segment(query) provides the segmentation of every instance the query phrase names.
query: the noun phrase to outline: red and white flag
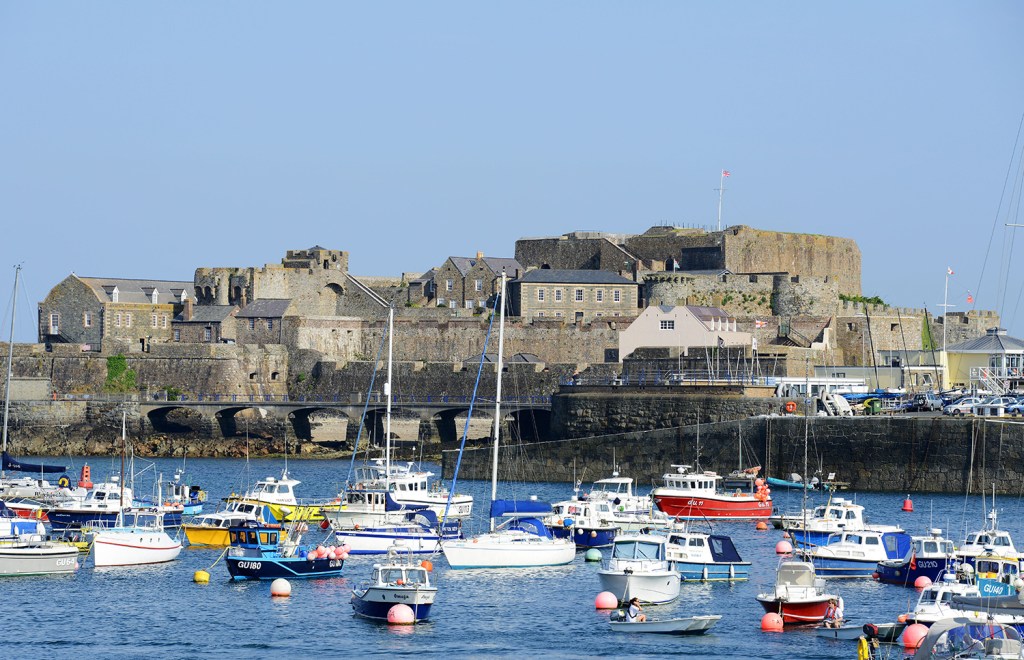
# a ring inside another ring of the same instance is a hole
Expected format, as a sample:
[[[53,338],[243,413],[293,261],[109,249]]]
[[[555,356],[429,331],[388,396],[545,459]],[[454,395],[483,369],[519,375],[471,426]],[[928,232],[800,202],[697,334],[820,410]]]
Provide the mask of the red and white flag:
[[[974,298],[970,291],[968,291],[967,298],[967,303],[971,304],[972,303],[974,302]]]
[[[729,177],[731,173],[727,170],[722,170],[722,177]]]
[[[764,320],[755,319],[755,327],[758,328],[763,328],[767,326],[767,322],[768,321]]]
[[[953,269],[951,267],[947,267],[947,271],[948,275],[952,276],[954,273]]]

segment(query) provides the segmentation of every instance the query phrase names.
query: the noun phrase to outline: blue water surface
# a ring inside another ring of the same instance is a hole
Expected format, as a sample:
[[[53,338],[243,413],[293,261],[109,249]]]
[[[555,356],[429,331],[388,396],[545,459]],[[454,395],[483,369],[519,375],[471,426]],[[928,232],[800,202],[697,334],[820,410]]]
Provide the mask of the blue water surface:
[[[753,523],[719,523],[714,532],[730,535],[744,559],[752,562],[751,580],[733,584],[684,583],[681,597],[671,605],[645,608],[651,618],[720,613],[722,621],[706,636],[684,637],[611,633],[606,613],[594,610],[594,598],[600,590],[596,563],[584,563],[582,554],[569,566],[527,570],[450,570],[442,556],[433,559],[439,593],[430,621],[411,627],[392,627],[352,617],[351,588],[369,576],[374,557],[353,557],[346,561],[344,578],[292,582],[291,599],[270,598],[269,583],[230,581],[223,560],[212,567],[210,584],[193,584],[192,574],[217,562],[222,550],[185,547],[178,561],[156,566],[94,569],[89,558],[76,574],[65,576],[0,579],[4,618],[4,656],[14,658],[246,657],[251,658],[334,656],[583,657],[694,655],[721,658],[856,658],[856,643],[821,639],[808,629],[788,629],[783,633],[761,633],[759,625],[763,611],[754,596],[773,584],[779,530],[757,532]],[[900,510],[907,494],[841,493],[866,506],[871,522],[900,524],[914,535],[938,526],[959,544],[966,530],[982,527],[984,513],[980,496],[915,495],[912,514]],[[283,460],[197,459],[187,461],[187,478],[208,490],[208,511],[223,497],[267,476],[280,476]],[[892,621],[916,602],[916,590],[862,580],[836,580],[828,585],[844,597],[847,617],[859,623]],[[296,489],[300,498],[334,496],[348,469],[348,460],[291,460],[290,475],[303,483]],[[501,497],[534,495],[551,502],[572,495],[569,484],[538,483],[502,487]],[[1020,496],[998,500],[1001,526],[1023,541]],[[490,491],[490,482],[469,481],[457,488],[477,498],[471,527],[483,528]],[[139,493],[148,491],[157,473],[169,478],[182,461],[159,458],[135,485]],[[117,472],[117,461],[90,460],[95,482]],[[801,493],[775,491],[776,505],[783,509],[799,508]],[[311,543],[327,536],[316,529],[304,538]],[[898,646],[887,657],[903,657]]]

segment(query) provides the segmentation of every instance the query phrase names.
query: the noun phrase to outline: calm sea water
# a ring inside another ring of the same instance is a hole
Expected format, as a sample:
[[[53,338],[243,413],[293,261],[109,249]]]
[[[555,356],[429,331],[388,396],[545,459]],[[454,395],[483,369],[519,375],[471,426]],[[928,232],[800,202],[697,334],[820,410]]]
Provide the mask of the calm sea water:
[[[440,590],[429,622],[410,627],[390,627],[352,617],[350,588],[368,577],[375,558],[349,558],[344,578],[293,582],[290,599],[271,599],[268,583],[230,581],[223,561],[212,567],[210,584],[193,584],[192,574],[215,563],[221,550],[185,548],[178,561],[149,567],[94,569],[89,558],[73,576],[0,579],[4,618],[4,656],[13,658],[116,657],[269,657],[394,655],[399,656],[546,656],[569,657],[700,655],[719,658],[853,658],[856,653],[855,643],[818,639],[810,629],[763,634],[758,627],[763,612],[754,595],[772,585],[777,560],[774,550],[781,531],[756,532],[753,523],[717,524],[716,532],[730,535],[744,559],[753,562],[751,581],[732,584],[684,584],[681,597],[673,605],[645,608],[652,618],[720,613],[723,618],[709,635],[691,638],[611,633],[606,613],[594,611],[593,601],[600,588],[596,563],[585,563],[581,553],[572,565],[545,569],[451,571],[442,557],[434,558],[435,578]],[[979,497],[915,495],[913,514],[900,511],[905,494],[842,494],[866,506],[871,522],[900,524],[914,535],[939,526],[958,542],[966,530],[982,525],[983,508]],[[916,590],[865,581],[844,580],[829,584],[845,598],[847,616],[857,622],[892,621],[916,601]],[[208,491],[211,503],[265,476],[281,476],[282,460],[243,460],[199,459],[187,461],[188,476]],[[334,496],[348,468],[348,461],[291,460],[290,474],[303,482],[298,488],[299,497]],[[1024,542],[1024,510],[1020,498],[999,500],[1000,524]],[[572,495],[568,484],[521,484],[502,496],[537,496],[550,502]],[[476,496],[474,525],[483,526],[490,486],[485,482],[461,482],[458,490]],[[155,472],[170,476],[181,461],[158,459],[137,485],[139,492],[147,490]],[[116,472],[115,462],[91,460],[94,482]],[[800,507],[800,493],[773,492],[782,509]],[[305,541],[319,540],[312,531]]]

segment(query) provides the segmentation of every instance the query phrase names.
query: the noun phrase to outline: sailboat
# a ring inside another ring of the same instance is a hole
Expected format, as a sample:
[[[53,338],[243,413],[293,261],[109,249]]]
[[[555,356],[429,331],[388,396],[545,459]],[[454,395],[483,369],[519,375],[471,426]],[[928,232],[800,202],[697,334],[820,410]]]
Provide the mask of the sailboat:
[[[561,565],[572,562],[576,553],[575,544],[569,539],[555,539],[540,518],[553,512],[549,504],[532,500],[497,500],[497,478],[501,416],[501,384],[503,365],[503,345],[506,275],[502,272],[499,301],[499,339],[497,365],[490,521],[490,531],[471,538],[442,542],[442,549],[452,569],[479,568],[507,568]],[[503,519],[500,525],[495,524],[495,519]]]
[[[2,449],[0,455],[0,491],[5,490],[12,486],[34,486],[34,492],[20,494],[30,497],[51,499],[58,493],[59,489],[42,480],[10,479],[6,474],[7,470],[37,474],[57,474],[66,472],[68,467],[26,463],[17,460],[10,456],[7,450],[8,436],[8,426],[13,363],[14,337],[18,287],[20,279],[21,265],[16,265],[15,271],[14,293],[12,299],[11,323],[8,347],[2,432]]]
[[[424,506],[409,506],[398,512],[386,514],[383,522],[368,526],[338,524],[334,519],[336,540],[341,545],[349,545],[351,554],[385,554],[394,543],[402,543],[410,552],[429,553],[436,551],[441,537],[455,539],[460,537],[459,523],[450,523],[439,527],[435,513]],[[391,446],[392,369],[394,308],[390,307],[388,321],[388,346],[387,379],[383,386],[386,399],[385,426],[385,448],[383,493],[385,500],[390,498],[392,472],[390,462]]]

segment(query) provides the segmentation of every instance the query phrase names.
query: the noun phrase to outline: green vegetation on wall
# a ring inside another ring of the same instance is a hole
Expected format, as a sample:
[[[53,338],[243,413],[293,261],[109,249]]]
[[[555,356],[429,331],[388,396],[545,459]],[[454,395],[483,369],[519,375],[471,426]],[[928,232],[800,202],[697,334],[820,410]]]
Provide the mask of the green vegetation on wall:
[[[106,392],[122,393],[137,392],[136,373],[128,367],[126,357],[122,354],[107,357],[107,374],[104,388]]]
[[[928,316],[926,313],[924,321],[922,324],[922,350],[927,351],[931,351],[936,350],[937,346],[936,345],[930,329],[930,325],[928,321]]]
[[[839,294],[840,301],[878,305],[881,306],[887,306],[883,299],[878,296],[867,297],[862,295],[855,296],[843,294]]]

